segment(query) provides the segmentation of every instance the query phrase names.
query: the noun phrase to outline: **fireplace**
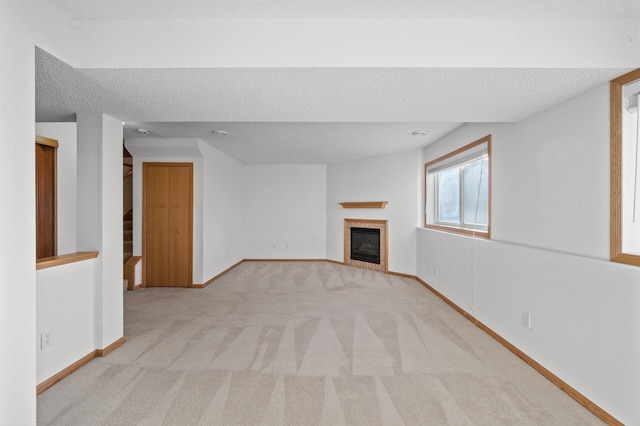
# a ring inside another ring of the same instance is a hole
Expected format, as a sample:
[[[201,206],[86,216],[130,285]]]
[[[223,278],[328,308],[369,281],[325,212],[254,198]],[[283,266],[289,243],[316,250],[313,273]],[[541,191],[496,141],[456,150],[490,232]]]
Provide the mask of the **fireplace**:
[[[388,273],[388,245],[387,220],[369,219],[344,219],[344,264],[350,266],[381,272]]]
[[[380,229],[370,228],[351,227],[350,232],[351,242],[350,259],[355,260],[362,261],[371,263],[380,264]]]

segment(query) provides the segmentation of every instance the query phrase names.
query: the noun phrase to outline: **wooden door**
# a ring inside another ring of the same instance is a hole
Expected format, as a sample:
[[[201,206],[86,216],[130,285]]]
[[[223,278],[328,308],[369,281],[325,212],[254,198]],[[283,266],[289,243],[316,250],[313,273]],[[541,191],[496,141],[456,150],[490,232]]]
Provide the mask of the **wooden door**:
[[[189,287],[192,282],[192,217],[193,183],[193,163],[143,163],[143,267],[146,286],[166,286]]]
[[[38,259],[57,255],[56,232],[56,153],[57,141],[45,138],[38,137],[35,144],[36,156],[36,259]]]

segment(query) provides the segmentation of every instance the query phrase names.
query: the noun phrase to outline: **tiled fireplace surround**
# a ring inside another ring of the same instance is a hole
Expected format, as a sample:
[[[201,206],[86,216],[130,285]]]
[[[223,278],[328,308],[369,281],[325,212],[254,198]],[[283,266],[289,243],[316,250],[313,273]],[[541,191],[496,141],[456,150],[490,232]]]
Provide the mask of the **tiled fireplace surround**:
[[[375,271],[388,273],[388,247],[387,220],[359,219],[344,219],[344,264],[347,265]],[[351,227],[375,229],[380,229],[380,264],[377,264],[350,259],[351,247]]]

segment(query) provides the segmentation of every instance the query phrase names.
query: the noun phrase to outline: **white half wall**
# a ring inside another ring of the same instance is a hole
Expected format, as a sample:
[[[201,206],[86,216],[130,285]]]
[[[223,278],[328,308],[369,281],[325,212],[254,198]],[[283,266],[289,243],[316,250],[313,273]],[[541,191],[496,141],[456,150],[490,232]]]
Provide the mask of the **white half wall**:
[[[96,349],[94,345],[94,287],[97,259],[91,259],[36,271],[37,288],[36,299],[37,312],[36,317],[36,376],[38,385]],[[44,349],[41,344],[41,333],[50,333],[52,344]]]
[[[59,144],[57,151],[57,195],[57,251],[58,255],[76,252],[77,189],[77,123],[56,123],[36,123],[36,134],[57,140]]]
[[[243,170],[243,192],[244,258],[255,259],[326,259],[326,190],[327,167],[323,165],[244,165]]]
[[[327,165],[327,259],[343,262],[344,218],[371,219],[388,219],[388,238],[389,252],[388,267],[390,271],[412,275],[416,275],[416,227],[419,223],[422,187],[420,178],[423,165],[422,150],[413,150],[389,155]],[[345,209],[337,203],[349,201],[389,201],[385,209]]]
[[[492,133],[492,240],[486,240],[423,229],[418,230],[418,276],[619,420],[626,424],[638,424],[640,409],[637,400],[640,393],[640,313],[640,268],[609,262],[609,91],[605,84],[569,101],[512,125],[470,124],[461,127],[425,149],[425,162],[488,134]],[[521,324],[522,311],[532,314],[532,331]]]

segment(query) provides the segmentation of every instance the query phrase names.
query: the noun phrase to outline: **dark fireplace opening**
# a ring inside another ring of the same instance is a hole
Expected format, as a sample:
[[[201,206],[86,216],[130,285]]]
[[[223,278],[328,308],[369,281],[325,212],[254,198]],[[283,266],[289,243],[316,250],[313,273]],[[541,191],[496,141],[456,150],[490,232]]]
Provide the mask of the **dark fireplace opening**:
[[[351,259],[361,261],[378,264],[380,264],[380,229],[364,228],[351,227]]]

